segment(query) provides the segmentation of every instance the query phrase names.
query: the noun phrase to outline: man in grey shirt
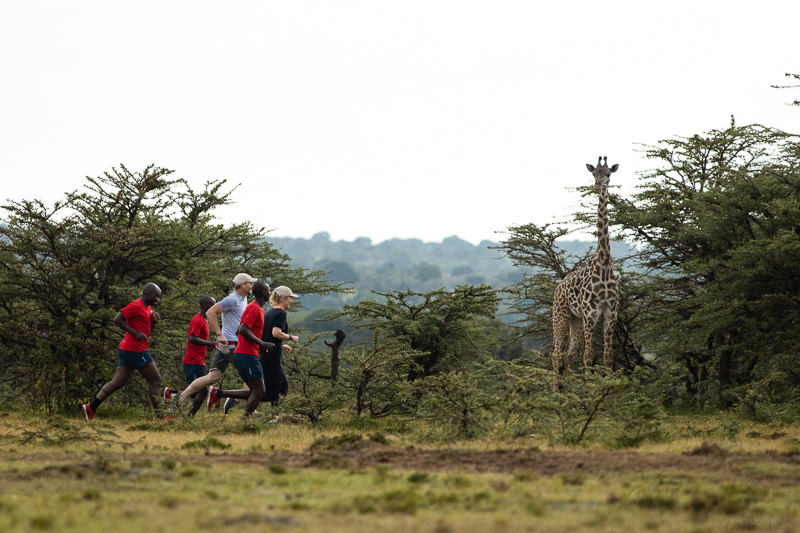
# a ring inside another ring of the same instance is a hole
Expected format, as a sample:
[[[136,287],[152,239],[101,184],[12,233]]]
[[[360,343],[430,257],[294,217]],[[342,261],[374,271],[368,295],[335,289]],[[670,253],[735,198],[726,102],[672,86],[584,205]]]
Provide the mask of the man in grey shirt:
[[[194,416],[204,402],[207,392],[207,387],[216,383],[221,379],[229,364],[233,363],[233,353],[238,339],[237,332],[241,319],[242,314],[247,306],[247,298],[252,292],[252,286],[257,279],[243,273],[238,273],[233,280],[235,290],[210,308],[206,313],[210,329],[215,333],[217,346],[211,364],[208,375],[195,380],[180,394],[180,400],[184,401],[193,394],[199,393],[195,395],[190,416]],[[222,314],[222,328],[220,329],[217,318],[218,314]]]

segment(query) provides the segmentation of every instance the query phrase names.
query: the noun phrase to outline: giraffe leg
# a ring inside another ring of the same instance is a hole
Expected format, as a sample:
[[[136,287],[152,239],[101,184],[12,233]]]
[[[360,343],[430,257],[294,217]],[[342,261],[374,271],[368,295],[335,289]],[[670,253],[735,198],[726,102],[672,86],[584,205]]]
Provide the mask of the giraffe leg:
[[[616,315],[612,315],[604,320],[604,351],[603,360],[606,374],[610,374],[613,370],[613,355],[612,342],[616,319]]]
[[[597,321],[591,315],[587,314],[583,320],[583,329],[585,346],[584,347],[584,364],[588,372],[588,367],[594,366],[593,336],[593,331]]]
[[[553,318],[553,341],[552,358],[553,370],[556,375],[560,372],[560,366],[562,355],[564,351],[564,340],[569,330],[569,316],[562,312],[556,312],[554,309]]]
[[[563,294],[563,286],[559,285],[555,290],[553,307],[552,311],[553,315],[553,347],[551,356],[554,374],[554,379],[552,387],[553,392],[557,391],[558,385],[557,377],[560,371],[560,365],[562,356],[564,349],[564,339],[569,329],[569,319],[570,315],[566,299]]]
[[[565,376],[571,375],[573,364],[579,353],[581,335],[583,327],[581,319],[573,316],[570,321],[569,332],[569,343],[568,352],[565,361]]]

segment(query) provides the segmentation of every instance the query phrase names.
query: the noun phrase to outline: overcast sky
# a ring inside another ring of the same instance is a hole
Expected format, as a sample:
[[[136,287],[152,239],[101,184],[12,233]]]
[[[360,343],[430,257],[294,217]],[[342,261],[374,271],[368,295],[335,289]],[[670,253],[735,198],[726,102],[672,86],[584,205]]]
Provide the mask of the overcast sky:
[[[232,195],[237,204],[218,211],[223,222],[251,221],[278,236],[307,237],[325,230],[336,240],[366,236],[376,242],[395,237],[438,241],[453,234],[476,244],[513,224],[550,222],[568,216],[579,199],[569,188],[592,182],[585,166],[604,154],[621,167],[611,180],[629,191],[648,164],[637,152],[637,144],[727,127],[733,114],[738,124],[759,123],[800,134],[800,109],[786,106],[800,91],[774,90],[769,85],[789,83],[784,72],[800,72],[800,1],[553,2],[369,1],[282,2],[3,2],[0,6],[0,199],[39,198],[49,202],[121,163],[136,171],[151,163],[171,169],[198,188],[208,180],[223,179],[242,186]]]

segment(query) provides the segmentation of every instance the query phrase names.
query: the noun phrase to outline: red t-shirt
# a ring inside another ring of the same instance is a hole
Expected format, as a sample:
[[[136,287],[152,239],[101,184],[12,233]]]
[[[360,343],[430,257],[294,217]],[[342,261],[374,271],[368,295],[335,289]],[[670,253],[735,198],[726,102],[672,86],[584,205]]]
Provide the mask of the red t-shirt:
[[[257,338],[261,338],[264,322],[264,313],[260,305],[256,301],[252,301],[245,309],[242,315],[241,322],[249,327],[249,328]],[[246,354],[258,356],[259,345],[247,340],[240,334],[238,337],[238,342],[234,353]]]
[[[152,325],[151,321],[152,311],[150,306],[145,306],[141,299],[137,299],[119,311],[125,319],[128,326],[137,331],[144,333],[147,337],[144,342],[140,342],[127,331],[126,334],[119,346],[119,349],[138,352],[147,350]]]
[[[203,318],[201,314],[197,313],[191,320],[188,331],[188,340],[193,335],[197,337],[201,340],[208,341],[209,337],[209,325],[207,320]],[[207,348],[206,346],[196,345],[189,340],[183,361],[183,364],[205,364],[205,360]]]

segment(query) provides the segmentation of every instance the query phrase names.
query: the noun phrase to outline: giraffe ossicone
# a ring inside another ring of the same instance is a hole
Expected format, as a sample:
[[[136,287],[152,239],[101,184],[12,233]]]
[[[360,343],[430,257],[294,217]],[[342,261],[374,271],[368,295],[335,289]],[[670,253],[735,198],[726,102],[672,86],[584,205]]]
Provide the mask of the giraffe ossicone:
[[[590,164],[585,165],[595,178],[594,189],[599,192],[597,227],[597,249],[587,264],[567,274],[555,289],[553,305],[553,341],[552,360],[554,371],[558,374],[563,356],[565,376],[571,373],[574,359],[579,352],[582,333],[584,345],[584,363],[587,368],[594,364],[594,352],[592,346],[594,328],[602,318],[604,329],[604,343],[603,360],[607,373],[613,369],[613,357],[612,344],[614,327],[617,318],[618,286],[614,275],[610,247],[608,209],[608,186],[611,174],[617,171],[619,164],[608,167],[606,157],[599,157],[596,167]],[[568,334],[569,338],[568,349],[564,350],[564,341]]]

